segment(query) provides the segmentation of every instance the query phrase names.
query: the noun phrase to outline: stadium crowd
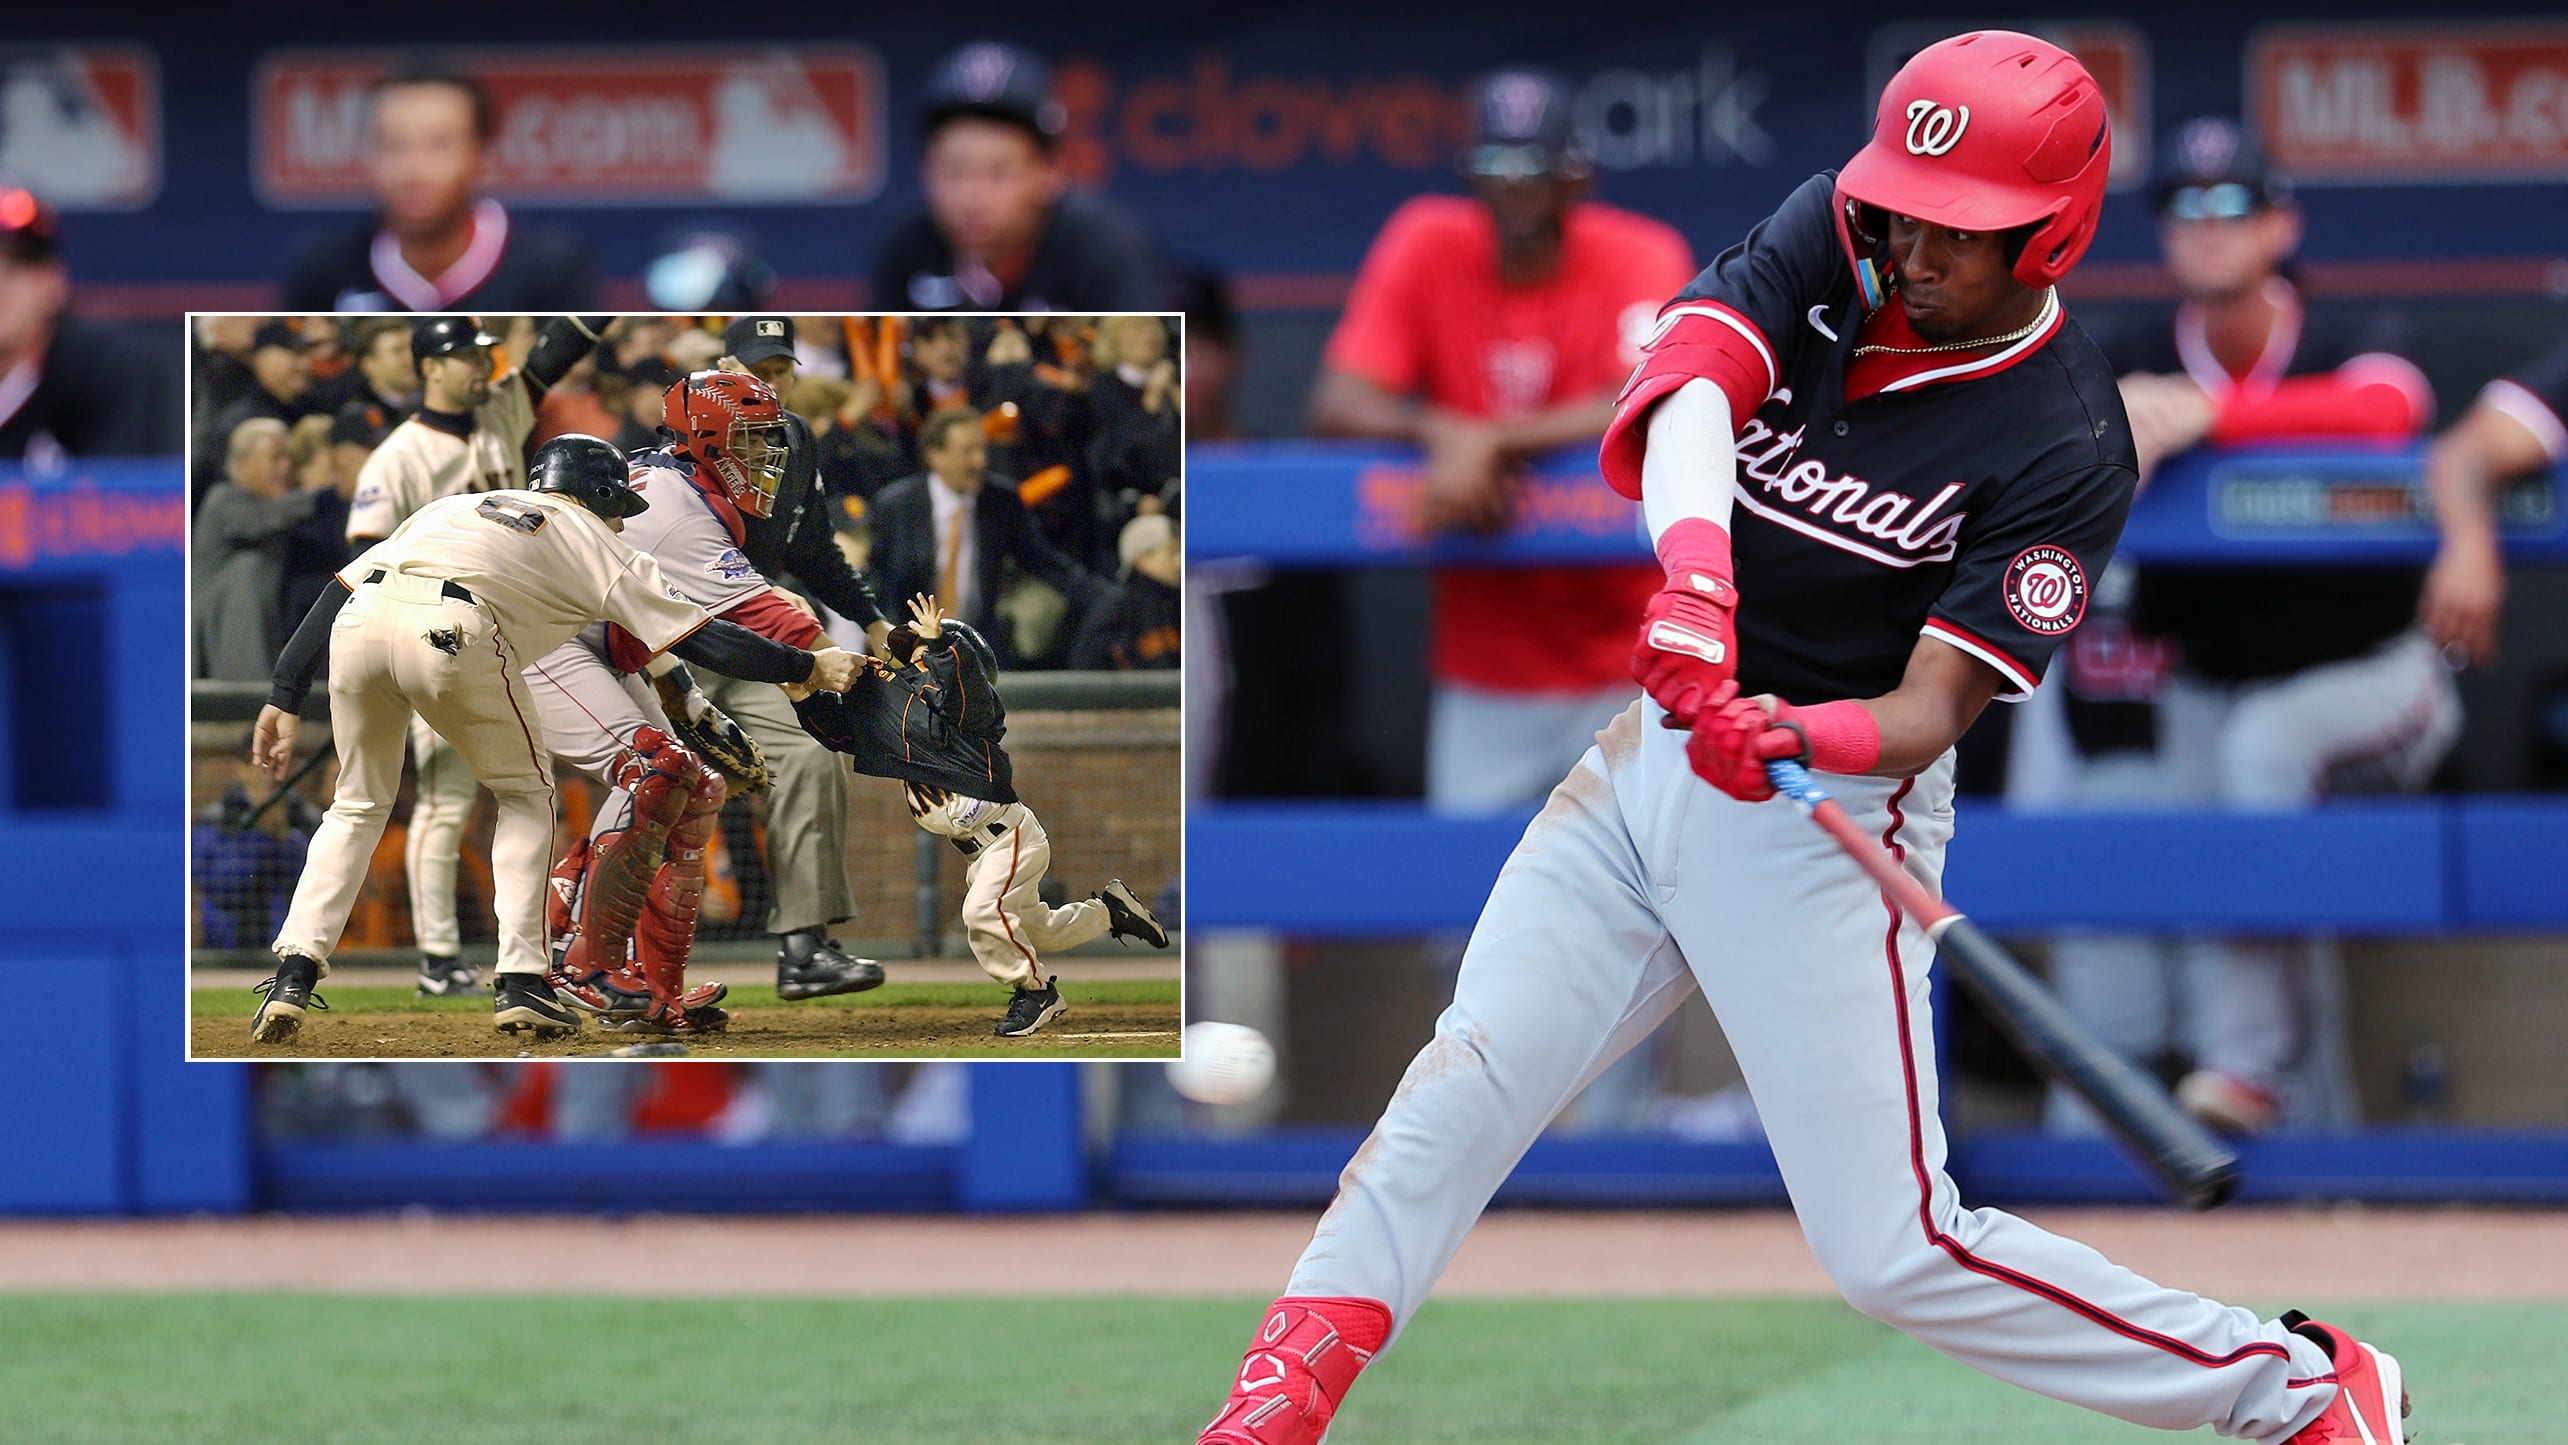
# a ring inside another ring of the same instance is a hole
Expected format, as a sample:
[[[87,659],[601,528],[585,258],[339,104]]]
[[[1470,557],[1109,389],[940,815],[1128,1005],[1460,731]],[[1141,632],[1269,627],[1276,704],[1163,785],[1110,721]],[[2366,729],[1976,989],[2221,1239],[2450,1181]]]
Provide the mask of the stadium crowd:
[[[571,431],[603,436],[630,452],[659,444],[663,394],[689,372],[724,366],[773,376],[788,410],[806,421],[819,493],[849,564],[876,577],[878,598],[935,592],[990,636],[1012,668],[1173,669],[1178,663],[1179,384],[1174,323],[1162,316],[617,318],[600,346],[543,393],[528,447]],[[347,520],[367,456],[421,405],[407,317],[206,317],[197,324],[193,461],[196,676],[249,683],[266,679],[289,626],[351,555]],[[508,356],[530,354],[533,319],[482,317]],[[837,616],[832,628],[857,639],[874,618]]]

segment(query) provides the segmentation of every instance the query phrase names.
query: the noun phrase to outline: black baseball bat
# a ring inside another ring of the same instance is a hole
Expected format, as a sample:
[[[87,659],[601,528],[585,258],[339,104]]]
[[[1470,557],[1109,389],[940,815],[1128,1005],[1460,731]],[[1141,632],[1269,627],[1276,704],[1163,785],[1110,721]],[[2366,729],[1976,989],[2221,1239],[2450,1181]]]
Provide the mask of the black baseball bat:
[[[2237,1155],[2199,1122],[2178,1107],[2163,1088],[2106,1046],[2017,961],[1959,912],[1928,891],[1857,825],[1797,761],[1774,761],[1767,764],[1770,781],[1817,823],[1876,881],[1898,908],[1917,919],[1937,945],[1939,956],[1975,995],[2014,1044],[2047,1075],[2065,1085],[2091,1106],[2112,1133],[2172,1195],[2195,1210],[2213,1209],[2235,1197],[2241,1182]]]
[[[246,831],[255,826],[259,819],[289,794],[334,751],[326,745],[315,749],[309,757],[276,786],[274,791],[270,794],[233,826],[240,831]]]

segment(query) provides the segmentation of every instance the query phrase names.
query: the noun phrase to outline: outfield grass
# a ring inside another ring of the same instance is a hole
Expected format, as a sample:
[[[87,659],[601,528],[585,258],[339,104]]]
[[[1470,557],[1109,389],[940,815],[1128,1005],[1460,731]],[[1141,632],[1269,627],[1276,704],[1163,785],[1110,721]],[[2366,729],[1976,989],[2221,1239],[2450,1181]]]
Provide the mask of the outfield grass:
[[[1006,992],[993,983],[886,984],[865,992],[798,1001],[790,1006],[799,1009],[923,1006],[994,1009],[1005,1004]],[[489,1013],[493,1004],[487,994],[468,997],[419,997],[411,985],[342,987],[324,979],[317,990],[336,1011],[360,1013]],[[1176,1005],[1180,1000],[1180,980],[1172,979],[1061,981],[1062,994],[1072,1005]],[[189,996],[192,1017],[249,1017],[255,1012],[261,997],[248,989],[193,989]],[[733,985],[723,1006],[734,1009],[775,1007],[782,1005],[772,984]]]
[[[38,1442],[522,1442],[567,1445],[691,1442],[1188,1442],[1217,1406],[1261,1302],[1139,1300],[893,1301],[146,1296],[16,1296],[0,1301],[0,1440]],[[1558,1445],[1562,1442],[1968,1445],[2023,1441],[2076,1445],[2170,1440],[1984,1379],[1830,1301],[1432,1302],[1406,1337],[1359,1385],[1331,1445]],[[2541,1396],[2558,1361],[2568,1307],[2426,1305],[2324,1312],[2398,1353],[2416,1390],[2418,1445],[2494,1445],[2568,1439]],[[993,1238],[992,1248],[1044,1248],[1038,1221]],[[691,1271],[719,1270],[719,1258],[684,1262]],[[578,1262],[529,1260],[530,1272]]]

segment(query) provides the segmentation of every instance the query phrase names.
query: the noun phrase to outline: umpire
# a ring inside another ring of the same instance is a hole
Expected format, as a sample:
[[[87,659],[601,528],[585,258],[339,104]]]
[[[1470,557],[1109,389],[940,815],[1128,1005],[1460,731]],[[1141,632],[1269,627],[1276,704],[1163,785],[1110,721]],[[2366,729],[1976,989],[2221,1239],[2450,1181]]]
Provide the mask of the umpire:
[[[845,955],[825,930],[856,912],[845,865],[846,773],[805,729],[775,686],[701,673],[709,698],[761,743],[774,779],[767,803],[766,860],[774,897],[767,930],[777,935],[780,996],[793,1000],[868,987],[881,976],[877,965]],[[787,461],[768,517],[742,516],[745,557],[758,572],[859,623],[876,646],[890,629],[872,585],[839,551],[828,499],[818,484],[817,443],[807,422],[786,410]],[[742,316],[725,329],[726,360],[785,394],[794,379],[796,332],[789,316]]]

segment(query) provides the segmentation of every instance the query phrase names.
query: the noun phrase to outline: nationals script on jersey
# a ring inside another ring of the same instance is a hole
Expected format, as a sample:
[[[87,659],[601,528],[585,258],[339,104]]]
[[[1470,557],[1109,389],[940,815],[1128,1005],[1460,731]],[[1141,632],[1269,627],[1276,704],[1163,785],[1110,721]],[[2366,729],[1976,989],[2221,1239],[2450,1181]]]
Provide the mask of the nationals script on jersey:
[[[1605,447],[1606,474],[1625,495],[1639,495],[1632,397],[1720,369],[1684,359],[1723,351],[1753,374],[1737,445],[1737,507],[1733,521],[1740,687],[1802,704],[1885,695],[1898,685],[1921,633],[1973,655],[2003,676],[1999,697],[2020,701],[2036,687],[2051,654],[2083,616],[2089,587],[2110,556],[2136,484],[2135,456],[2115,379],[2095,345],[2049,298],[2027,333],[2002,345],[1936,352],[1907,325],[1897,294],[1868,314],[1833,216],[1833,173],[1802,183],[1776,213],[1716,260],[1666,310]]]
[[[403,420],[369,456],[359,472],[346,530],[348,539],[385,538],[428,502],[440,497],[524,486],[527,476],[524,447],[536,420],[523,374],[514,371],[492,382],[487,399],[466,418],[423,411]]]
[[[560,493],[513,490],[443,498],[430,503],[337,575],[353,592],[373,570],[390,570],[455,581],[491,609],[520,657],[541,657],[600,617],[619,624],[656,652],[665,650],[712,619],[710,614],[671,587],[653,558],[635,551],[584,505]]]

